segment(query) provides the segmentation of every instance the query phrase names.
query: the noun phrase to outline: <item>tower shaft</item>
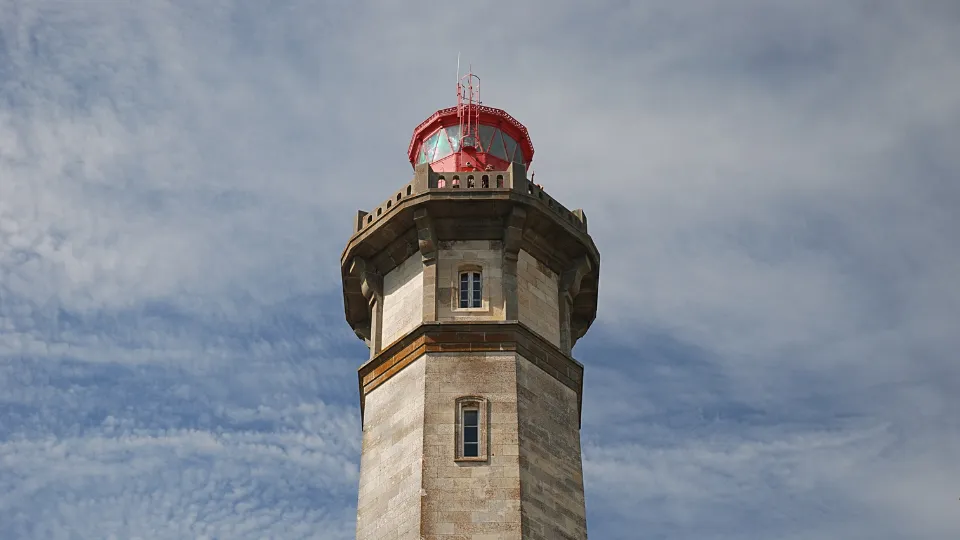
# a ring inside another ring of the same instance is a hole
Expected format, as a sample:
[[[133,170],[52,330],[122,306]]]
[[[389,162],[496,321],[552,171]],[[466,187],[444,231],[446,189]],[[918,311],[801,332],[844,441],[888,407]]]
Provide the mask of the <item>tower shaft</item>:
[[[507,170],[470,173],[437,173],[425,164],[417,166],[414,180],[372,212],[359,212],[355,231],[342,257],[346,316],[356,332],[371,348],[370,358],[359,370],[363,435],[357,529],[357,539],[586,539],[586,525],[579,429],[583,368],[569,353],[595,317],[599,254],[587,232],[583,211],[569,211],[527,180],[523,165],[511,164]]]

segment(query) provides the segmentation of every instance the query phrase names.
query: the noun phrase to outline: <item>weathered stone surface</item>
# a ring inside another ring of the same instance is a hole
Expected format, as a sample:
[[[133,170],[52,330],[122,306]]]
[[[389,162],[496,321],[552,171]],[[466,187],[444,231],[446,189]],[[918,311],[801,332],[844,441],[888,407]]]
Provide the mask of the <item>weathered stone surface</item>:
[[[504,320],[504,300],[502,282],[502,250],[499,241],[471,240],[469,241],[442,241],[437,264],[437,277],[439,290],[438,321],[471,321]],[[482,308],[459,308],[459,275],[461,271],[482,271]]]
[[[551,375],[540,365],[515,352],[424,352],[382,384],[368,392],[365,416],[358,529],[358,538],[473,538],[486,533],[502,539],[586,539],[586,530],[578,419],[579,398],[577,392]],[[456,400],[464,396],[482,396],[489,402],[485,433],[489,457],[483,462],[456,462]],[[410,519],[419,521],[410,529]],[[419,509],[411,507],[416,499]]]
[[[506,540],[520,538],[520,487],[518,453],[516,390],[517,359],[514,353],[428,353],[417,362],[425,362],[425,421],[424,433],[422,535],[449,538],[465,535],[470,538],[485,534]],[[486,462],[455,462],[456,436],[456,399],[462,396],[484,396],[489,403],[486,432],[489,455]]]
[[[363,429],[357,535],[360,540],[442,539],[451,540],[586,539],[586,530],[579,428],[584,368],[569,354],[595,317],[600,255],[587,233],[583,211],[571,212],[526,179],[523,167],[513,166],[506,172],[478,172],[474,184],[463,174],[459,188],[449,188],[455,172],[443,177],[420,165],[413,181],[371,212],[357,214],[354,233],[342,256],[345,314],[354,331],[371,346],[371,357],[358,371]],[[461,447],[460,405],[480,411],[480,456],[465,455]],[[459,273],[479,270],[484,278],[481,308],[459,308]],[[478,190],[471,186],[498,186]]]
[[[517,285],[519,309],[519,320],[538,333],[553,344],[560,347],[560,316],[558,300],[558,275],[536,259],[525,250],[520,250],[517,265]]]
[[[424,363],[411,365],[391,378],[390,384],[381,386],[366,396],[368,408],[363,420],[363,434],[358,505],[357,538],[373,540],[419,540],[423,451],[425,378]]]
[[[386,346],[418,326],[423,321],[422,317],[424,297],[423,267],[420,254],[409,257],[383,278],[384,299],[383,304],[382,345]]]
[[[518,352],[531,362],[569,388],[576,394],[579,403],[582,390],[583,366],[571,357],[522,324],[514,321],[486,322],[443,322],[425,323],[392,344],[359,368],[358,373],[361,402],[361,416],[365,409],[365,396],[379,386],[388,382],[391,378],[424,354],[431,352],[467,353],[490,352]]]
[[[517,306],[516,318],[552,344],[570,351],[569,336],[564,344],[561,335],[570,333],[570,322],[563,316],[559,302],[565,296],[560,292],[558,275],[524,249],[520,250],[516,262],[505,255],[502,241],[441,241],[430,264],[423,264],[420,255],[411,255],[382,278],[383,300],[382,314],[372,314],[382,322],[380,333],[370,331],[367,341],[385,348],[423,322],[432,322],[426,315],[435,312],[437,321],[507,321],[508,297],[514,295]],[[459,274],[465,271],[480,271],[482,275],[482,306],[478,308],[460,308],[459,303]],[[513,275],[509,281],[505,275],[504,264],[510,265]],[[429,280],[427,270],[431,271]]]
[[[523,357],[518,359],[517,384],[518,429],[521,496],[521,511],[523,538],[532,540],[587,539],[580,440],[578,425],[578,398],[575,392]]]
[[[420,250],[424,263],[425,297],[432,291],[435,254],[440,243],[447,241],[504,241],[503,267],[505,319],[516,320],[514,255],[522,248],[557,275],[567,272],[575,262],[586,256],[590,261],[589,272],[582,279],[583,284],[570,305],[571,343],[584,334],[595,318],[599,271],[599,252],[587,232],[583,211],[569,211],[539,187],[529,182],[522,167],[513,167],[508,171],[483,172],[492,178],[504,176],[504,188],[437,188],[438,174],[421,166],[415,179],[378,208],[362,216],[341,257],[345,316],[357,335],[366,341],[371,324],[369,307],[360,290],[361,283],[349,264],[356,256],[370,260],[382,276],[390,272],[410,253]],[[424,302],[423,321],[437,320],[433,302]]]

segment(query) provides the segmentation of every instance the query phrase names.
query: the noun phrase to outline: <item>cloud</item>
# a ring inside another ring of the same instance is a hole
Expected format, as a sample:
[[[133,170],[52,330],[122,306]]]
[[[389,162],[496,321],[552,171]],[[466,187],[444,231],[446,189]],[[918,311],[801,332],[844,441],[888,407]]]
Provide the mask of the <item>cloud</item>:
[[[6,485],[3,499],[5,532],[10,537],[98,537],[108,532],[118,537],[191,538],[275,536],[312,539],[320,528],[331,538],[351,538],[351,509],[340,502],[354,491],[355,469],[350,458],[330,456],[323,439],[316,436],[233,433],[214,435],[205,432],[172,430],[159,434],[130,433],[117,437],[90,435],[0,445],[5,464],[17,470],[16,485]],[[118,428],[108,416],[105,429]]]
[[[590,535],[719,538],[953,538],[960,527],[955,519],[958,394],[956,315],[960,310],[960,250],[956,248],[960,123],[957,11],[954,3],[724,1],[488,4],[272,2],[85,2],[0,0],[0,397],[0,517],[2,538],[115,537],[351,537],[360,438],[354,372],[365,352],[342,322],[337,261],[354,208],[369,208],[412,175],[404,155],[411,128],[451,100],[457,50],[482,78],[484,102],[510,111],[532,130],[537,181],[568,207],[584,207],[603,259],[599,319],[575,353],[587,365],[583,434]]]
[[[3,388],[0,430],[0,512],[5,538],[104,537],[107,533],[122,537],[180,538],[253,537],[314,538],[319,529],[329,538],[352,538],[356,494],[359,420],[351,362],[330,352],[322,342],[312,337],[315,322],[288,303],[273,313],[263,313],[250,324],[199,319],[156,308],[113,317],[101,310],[94,321],[61,310],[56,321],[40,321],[39,327],[57,327],[59,332],[34,337],[45,349],[0,355],[0,384]],[[302,308],[330,303],[326,298]]]

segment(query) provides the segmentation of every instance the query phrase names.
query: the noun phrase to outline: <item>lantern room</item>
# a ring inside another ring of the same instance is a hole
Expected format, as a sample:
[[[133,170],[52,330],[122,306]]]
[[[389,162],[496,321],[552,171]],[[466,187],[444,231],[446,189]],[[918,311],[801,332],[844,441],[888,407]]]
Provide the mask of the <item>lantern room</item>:
[[[518,163],[528,167],[533,157],[533,146],[526,128],[505,111],[482,105],[479,99],[479,78],[472,74],[468,74],[458,81],[458,106],[437,111],[415,129],[408,150],[408,156],[412,166],[427,163],[437,172],[506,170],[510,163]]]

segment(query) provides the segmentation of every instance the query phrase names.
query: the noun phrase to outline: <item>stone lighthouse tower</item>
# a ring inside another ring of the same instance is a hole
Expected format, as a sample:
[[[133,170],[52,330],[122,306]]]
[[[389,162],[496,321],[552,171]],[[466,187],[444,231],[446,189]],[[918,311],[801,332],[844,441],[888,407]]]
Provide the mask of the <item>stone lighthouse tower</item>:
[[[579,428],[584,367],[571,356],[571,349],[596,317],[600,254],[588,233],[584,211],[567,209],[526,176],[534,151],[527,129],[505,111],[479,104],[479,79],[470,73],[458,82],[458,106],[437,111],[415,129],[408,151],[415,175],[371,211],[359,211],[341,261],[346,319],[370,350],[370,359],[358,369],[363,433],[357,524],[357,539],[583,539],[587,537]]]

